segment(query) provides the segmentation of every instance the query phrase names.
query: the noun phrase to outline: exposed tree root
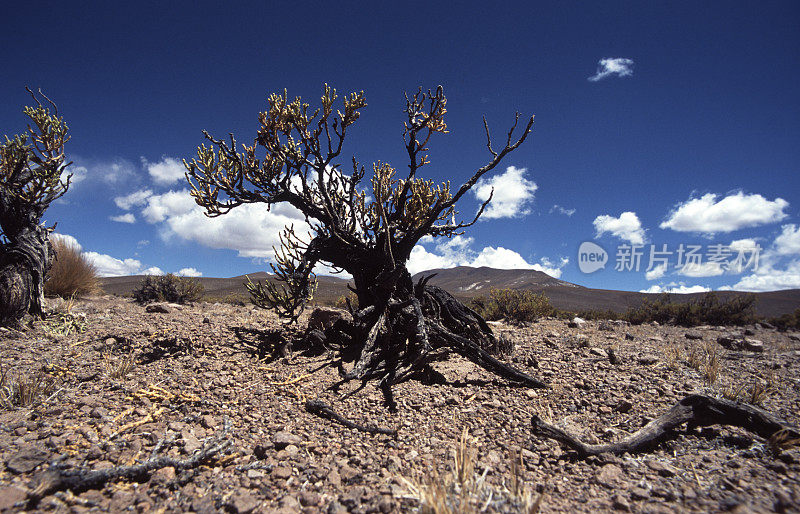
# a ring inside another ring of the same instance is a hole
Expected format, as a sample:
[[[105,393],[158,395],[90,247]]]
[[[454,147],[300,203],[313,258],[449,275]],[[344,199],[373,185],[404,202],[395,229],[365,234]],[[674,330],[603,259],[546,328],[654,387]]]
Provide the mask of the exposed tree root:
[[[674,430],[686,423],[691,427],[718,425],[726,425],[742,427],[766,439],[781,431],[793,437],[800,437],[800,431],[763,410],[748,404],[702,395],[689,395],[680,401],[668,411],[635,433],[619,442],[596,445],[583,443],[575,436],[558,427],[545,422],[535,415],[532,418],[532,431],[536,435],[556,440],[578,453],[580,458],[606,453],[619,454],[627,452],[634,453],[648,450],[660,443],[675,436]]]
[[[446,359],[451,353],[459,354],[485,369],[513,383],[528,387],[545,388],[546,384],[496,358],[493,354],[510,351],[510,345],[505,341],[497,338],[482,317],[462,304],[442,288],[426,285],[423,279],[414,287],[397,293],[380,309],[373,305],[353,313],[353,322],[337,321],[323,333],[318,330],[310,331],[307,337],[318,345],[338,350],[341,360],[339,368],[342,380],[333,386],[334,389],[349,381],[360,380],[362,384],[375,379],[384,395],[386,404],[392,411],[395,407],[391,386],[413,378],[430,377],[432,372],[431,363]],[[349,370],[344,367],[345,362],[354,362]]]
[[[227,451],[232,446],[232,441],[226,437],[230,430],[230,423],[226,420],[225,426],[220,434],[206,444],[189,458],[181,459],[158,455],[165,447],[169,446],[170,441],[162,440],[156,446],[150,458],[138,464],[127,466],[117,466],[100,470],[89,470],[81,468],[65,469],[60,464],[55,464],[38,476],[37,485],[30,495],[30,504],[34,505],[42,498],[58,491],[67,490],[75,492],[101,488],[108,482],[120,479],[139,480],[145,477],[151,472],[166,467],[173,467],[177,471],[191,469],[212,458]]]
[[[390,435],[396,438],[397,434],[397,430],[371,426],[360,425],[348,420],[337,413],[327,404],[319,400],[308,400],[305,404],[305,408],[308,412],[323,418],[338,422],[348,428],[355,429],[360,431],[369,433]]]

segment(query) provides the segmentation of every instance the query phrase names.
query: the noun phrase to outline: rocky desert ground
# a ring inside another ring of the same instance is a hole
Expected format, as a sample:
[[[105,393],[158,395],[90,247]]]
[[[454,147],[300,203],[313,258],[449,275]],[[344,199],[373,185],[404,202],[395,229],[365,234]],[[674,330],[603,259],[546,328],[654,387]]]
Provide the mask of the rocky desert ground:
[[[797,447],[781,447],[738,428],[716,426],[679,432],[673,439],[646,453],[596,456],[585,459],[531,433],[531,415],[538,414],[594,443],[615,441],[635,431],[692,392],[743,398],[796,426],[800,419],[800,337],[762,326],[686,328],[591,321],[570,328],[565,320],[547,319],[519,327],[496,323],[493,328],[516,343],[509,361],[550,384],[550,389],[531,390],[514,387],[458,357],[436,365],[448,380],[446,384],[405,383],[394,387],[400,410],[391,414],[383,407],[381,393],[371,384],[352,395],[358,384],[348,384],[336,393],[328,388],[339,379],[336,370],[323,366],[328,357],[289,356],[267,360],[268,335],[282,326],[272,314],[246,306],[204,303],[149,310],[124,298],[104,296],[74,302],[50,301],[49,308],[77,316],[85,331],[65,330],[71,317],[54,317],[23,332],[0,332],[0,355],[5,393],[28,394],[31,406],[5,405],[0,411],[0,510],[182,512],[408,512],[439,501],[457,511],[514,512],[592,512],[607,511],[654,512],[800,512],[800,452]],[[220,451],[195,465],[167,466],[79,491],[47,486],[55,469],[89,471],[136,465],[162,456],[181,463],[213,447]],[[309,399],[322,400],[351,422],[397,430],[396,435],[366,433],[305,411]]]

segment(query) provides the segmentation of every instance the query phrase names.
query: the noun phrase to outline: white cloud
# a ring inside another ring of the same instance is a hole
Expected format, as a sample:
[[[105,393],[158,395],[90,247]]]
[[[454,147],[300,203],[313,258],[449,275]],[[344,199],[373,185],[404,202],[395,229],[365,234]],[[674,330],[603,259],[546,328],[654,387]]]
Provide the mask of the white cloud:
[[[139,274],[144,275],[152,275],[156,276],[165,275],[164,271],[159,268],[160,267],[150,267],[140,272]]]
[[[310,229],[299,211],[287,204],[274,205],[269,212],[264,204],[248,204],[237,207],[223,216],[212,218],[205,216],[203,209],[197,205],[186,189],[150,196],[141,214],[147,222],[153,224],[161,224],[163,239],[168,240],[176,237],[195,242],[207,247],[219,249],[230,249],[238,251],[239,256],[273,259],[273,246],[280,246],[279,235],[285,226],[294,225],[296,235],[303,237]]]
[[[141,261],[130,258],[121,260],[105,254],[100,254],[96,252],[83,252],[83,255],[89,259],[96,267],[100,276],[106,277],[134,275],[141,269]]]
[[[691,286],[687,286],[681,283],[682,284],[669,284],[666,286],[658,285],[654,285],[646,289],[638,291],[644,293],[661,293],[684,294],[703,292],[711,291],[711,289],[707,287],[698,285]]]
[[[146,189],[148,190],[140,190],[124,196],[119,196],[114,199],[115,204],[120,208],[124,210],[129,210],[135,206],[145,205],[149,199],[153,194],[152,190]]]
[[[108,160],[85,159],[78,156],[69,156],[74,163],[64,171],[73,173],[72,183],[77,184],[83,182],[99,182],[113,186],[119,185],[133,178],[137,175],[137,169],[135,165],[126,159],[120,158],[115,158]]]
[[[142,162],[154,182],[158,185],[170,185],[185,178],[185,174],[186,170],[182,162],[174,158],[164,156],[161,161],[154,163],[149,162],[143,157]]]
[[[634,64],[633,60],[625,58],[607,58],[599,60],[596,74],[593,76],[588,78],[589,81],[596,82],[612,75],[616,75],[622,77],[631,76],[633,72],[632,68]]]
[[[744,228],[753,227],[780,221],[788,215],[782,211],[788,207],[789,203],[781,198],[770,201],[758,194],[746,194],[739,192],[718,200],[718,195],[710,193],[706,194],[699,198],[694,198],[676,206],[670,213],[667,220],[660,224],[661,229],[670,229],[680,232],[694,232],[708,234],[712,234],[720,232],[730,232]]]
[[[557,212],[557,213],[565,215],[569,217],[571,217],[576,211],[575,207],[571,209],[567,209],[557,204],[550,209],[549,213]]]
[[[635,212],[628,211],[621,214],[618,218],[608,215],[603,215],[597,216],[593,222],[594,227],[596,231],[596,238],[607,232],[620,239],[628,242],[632,244],[644,244],[645,236],[645,232],[642,228],[641,223]]]
[[[663,277],[667,269],[667,264],[660,264],[656,266],[651,270],[646,272],[645,276],[646,280],[650,281],[651,280],[655,280]]]
[[[721,264],[717,262],[709,262],[697,263],[689,262],[677,270],[680,275],[691,277],[701,277],[718,276],[723,274],[724,270]]]
[[[186,267],[188,268],[183,268],[176,273],[177,276],[190,277],[198,277],[202,276],[202,272],[201,272],[196,269],[191,267]]]
[[[52,239],[59,239],[65,243],[66,245],[74,248],[80,251],[82,247],[79,243],[76,238],[68,234],[52,233],[50,237]]]
[[[780,255],[791,255],[800,254],[800,226],[796,226],[795,224],[782,225],[782,233],[774,240],[774,248],[776,253]]]
[[[487,200],[494,187],[494,190],[491,201],[482,215],[483,219],[492,219],[524,216],[530,213],[529,204],[533,199],[538,186],[532,181],[525,179],[524,175],[527,169],[509,166],[504,173],[496,175],[489,179],[481,178],[476,184],[473,191],[477,199],[483,202]]]
[[[760,292],[786,289],[795,289],[800,288],[800,260],[795,260],[788,263],[785,268],[779,268],[771,264],[763,264],[753,273],[744,277],[730,288],[734,290],[743,291]]]
[[[109,219],[116,222],[132,224],[136,221],[135,215],[132,213],[126,213],[121,215],[109,217]]]
[[[484,266],[500,269],[529,269],[541,271],[557,279],[561,276],[563,267],[569,262],[569,258],[561,258],[557,265],[547,258],[543,258],[537,263],[528,263],[518,252],[502,247],[485,247],[478,252],[470,249],[475,239],[461,236],[457,236],[449,240],[437,244],[434,251],[429,251],[421,245],[414,246],[407,267],[412,275],[422,271],[434,269],[444,269],[459,266],[479,267]]]

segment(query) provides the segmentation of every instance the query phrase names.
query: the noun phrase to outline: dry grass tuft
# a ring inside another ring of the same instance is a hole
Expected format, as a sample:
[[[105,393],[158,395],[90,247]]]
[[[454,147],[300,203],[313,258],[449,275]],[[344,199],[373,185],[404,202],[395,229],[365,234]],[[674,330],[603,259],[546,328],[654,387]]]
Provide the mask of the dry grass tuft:
[[[701,348],[693,346],[688,353],[687,358],[687,364],[701,373],[707,385],[712,385],[717,382],[721,369],[721,360],[717,346],[713,343],[707,343]]]
[[[479,476],[475,469],[477,450],[465,427],[455,449],[453,471],[442,478],[436,473],[427,481],[423,483],[403,479],[413,495],[420,503],[419,512],[426,514],[469,514],[481,512],[518,512],[533,514],[539,512],[544,495],[533,495],[524,485],[521,456],[516,452],[511,453],[511,489],[495,487],[485,481],[488,467]]]
[[[800,438],[793,437],[792,433],[786,429],[782,429],[774,434],[768,439],[767,444],[774,456],[780,455],[783,451],[788,450],[796,446],[800,446]]]
[[[13,379],[9,376],[7,369],[0,362],[0,407],[7,409],[32,406],[36,404],[45,397],[50,395],[56,390],[56,382],[54,378],[41,370],[31,376],[24,376]]]
[[[136,365],[134,354],[132,352],[113,359],[110,354],[103,354],[103,366],[107,376],[112,379],[119,379],[125,377]]]
[[[62,237],[51,237],[51,243],[57,254],[44,285],[44,291],[47,296],[59,296],[63,298],[68,298],[76,296],[82,296],[95,293],[99,291],[97,268],[86,257],[75,244]]]

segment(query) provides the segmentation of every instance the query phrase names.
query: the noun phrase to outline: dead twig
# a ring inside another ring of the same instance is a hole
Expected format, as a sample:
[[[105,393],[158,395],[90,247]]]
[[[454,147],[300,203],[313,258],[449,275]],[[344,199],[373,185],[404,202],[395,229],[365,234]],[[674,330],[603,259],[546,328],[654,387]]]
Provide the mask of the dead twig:
[[[346,419],[337,413],[327,404],[319,400],[308,400],[305,404],[305,410],[310,413],[339,423],[348,428],[355,429],[364,432],[376,434],[383,434],[397,437],[397,430],[371,426],[363,426]]]

